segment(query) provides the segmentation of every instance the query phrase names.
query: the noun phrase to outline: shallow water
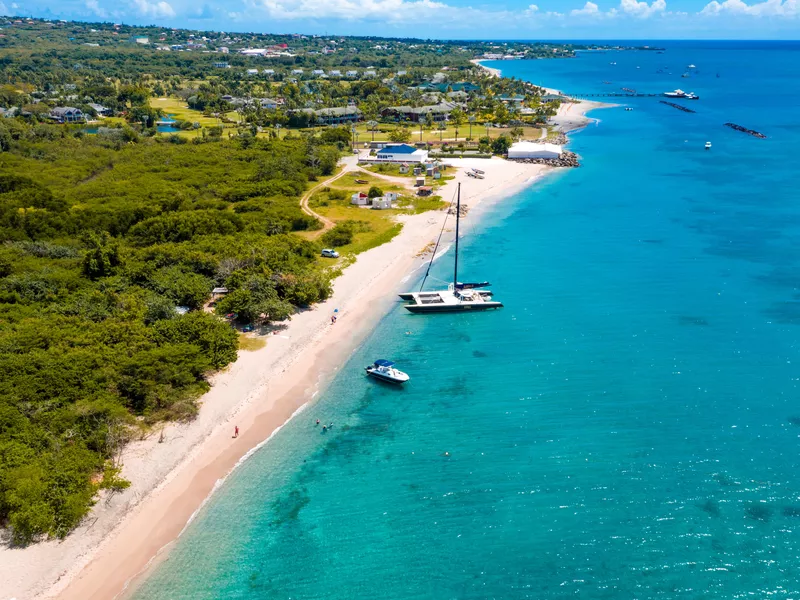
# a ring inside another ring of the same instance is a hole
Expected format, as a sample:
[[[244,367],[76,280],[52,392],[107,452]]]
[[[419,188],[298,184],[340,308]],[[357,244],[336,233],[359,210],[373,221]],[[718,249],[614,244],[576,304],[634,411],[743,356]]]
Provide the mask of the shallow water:
[[[602,121],[573,136],[583,167],[553,176],[501,204],[478,226],[466,221],[461,267],[465,279],[489,278],[505,309],[487,314],[414,316],[397,306],[316,404],[297,417],[229,478],[138,592],[136,599],[289,598],[688,598],[792,597],[800,593],[800,486],[797,481],[800,411],[797,403],[800,229],[795,150],[800,139],[798,44],[669,44],[667,52],[584,54],[576,60],[497,62],[504,73],[581,94],[623,86],[654,93],[681,87],[702,95],[686,115],[651,98],[631,100],[631,113],[618,108],[592,113]],[[362,367],[377,357],[393,358],[413,378],[403,391],[364,379]],[[762,141],[721,126],[729,120],[768,134]],[[446,257],[434,266],[436,276],[446,280],[452,262]],[[313,423],[334,421],[334,430],[323,434]],[[679,77],[690,62],[699,68],[692,78]],[[673,75],[655,72],[669,64]]]

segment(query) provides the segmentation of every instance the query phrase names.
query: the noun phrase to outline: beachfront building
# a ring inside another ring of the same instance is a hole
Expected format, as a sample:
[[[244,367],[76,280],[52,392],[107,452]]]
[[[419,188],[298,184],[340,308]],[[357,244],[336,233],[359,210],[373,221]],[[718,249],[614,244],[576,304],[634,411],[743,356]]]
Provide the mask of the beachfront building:
[[[384,162],[411,163],[425,163],[428,159],[428,151],[416,148],[407,144],[397,144],[395,145],[387,145],[376,153],[377,160]]]
[[[563,152],[562,146],[553,144],[543,144],[525,141],[514,143],[508,150],[508,159],[556,159],[560,158]]]

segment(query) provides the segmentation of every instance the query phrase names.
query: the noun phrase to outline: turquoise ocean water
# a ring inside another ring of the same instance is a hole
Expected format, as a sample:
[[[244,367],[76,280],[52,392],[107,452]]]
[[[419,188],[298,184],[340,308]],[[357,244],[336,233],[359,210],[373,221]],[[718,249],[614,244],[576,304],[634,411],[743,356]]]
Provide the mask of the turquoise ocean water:
[[[629,101],[634,110],[610,109],[593,113],[601,122],[573,136],[572,148],[582,156],[582,168],[560,173],[500,204],[480,225],[466,222],[461,266],[465,279],[490,279],[505,309],[487,314],[412,316],[397,305],[316,403],[290,423],[229,478],[135,595],[137,600],[200,599],[693,598],[796,597],[800,592],[800,408],[798,401],[800,310],[800,202],[796,153],[800,140],[800,44],[667,43],[667,52],[586,53],[573,60],[497,62],[505,74],[581,94],[625,87],[656,93],[680,87],[702,95],[692,115],[646,98]],[[403,391],[366,381],[362,367],[378,356],[395,359],[413,378]],[[721,126],[729,120],[768,134],[761,141]],[[436,276],[446,280],[452,262],[447,257],[435,265]],[[316,417],[336,424],[324,435],[313,424]],[[689,79],[680,77],[690,62],[698,67]]]

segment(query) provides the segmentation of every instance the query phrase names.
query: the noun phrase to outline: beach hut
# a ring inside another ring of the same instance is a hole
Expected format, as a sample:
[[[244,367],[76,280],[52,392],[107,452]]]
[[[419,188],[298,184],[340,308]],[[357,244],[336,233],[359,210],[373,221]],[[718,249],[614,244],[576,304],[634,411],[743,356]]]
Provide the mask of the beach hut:
[[[399,168],[399,172],[402,174],[407,174],[409,170],[409,168],[408,164],[404,163],[402,164],[401,164]]]
[[[357,192],[359,193],[354,193],[351,197],[351,204],[361,206],[365,206],[369,204],[369,199],[366,193],[362,192]]]
[[[430,196],[432,193],[432,188],[427,186],[422,186],[418,188],[417,193],[418,196]]]
[[[425,177],[423,176],[417,176],[415,182],[415,187],[420,187],[425,185]]]
[[[386,196],[378,197],[372,199],[372,208],[377,210],[392,209],[392,200]]]
[[[556,159],[560,158],[563,152],[562,146],[553,144],[542,144],[531,142],[524,141],[513,144],[508,151],[508,159]]]

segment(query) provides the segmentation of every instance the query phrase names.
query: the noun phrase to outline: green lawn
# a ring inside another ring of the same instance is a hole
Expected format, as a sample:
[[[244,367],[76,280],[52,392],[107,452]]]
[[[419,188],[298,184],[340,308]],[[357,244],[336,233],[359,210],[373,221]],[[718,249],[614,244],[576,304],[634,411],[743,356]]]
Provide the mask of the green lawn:
[[[456,129],[453,125],[447,125],[445,129],[440,132],[435,124],[432,129],[423,128],[421,136],[419,124],[408,124],[407,128],[411,134],[409,142],[437,142],[466,141],[470,134],[470,128],[468,124],[463,124]],[[400,124],[392,124],[380,123],[375,132],[369,131],[366,123],[360,123],[356,129],[357,136],[356,141],[359,146],[372,141],[387,141],[389,132],[401,126]],[[511,128],[506,127],[500,128],[491,127],[487,128],[479,124],[473,124],[472,129],[472,140],[476,141],[481,137],[488,135],[492,139],[504,134],[508,134]],[[524,132],[523,139],[535,140],[540,137],[542,128],[527,126],[522,128]]]

